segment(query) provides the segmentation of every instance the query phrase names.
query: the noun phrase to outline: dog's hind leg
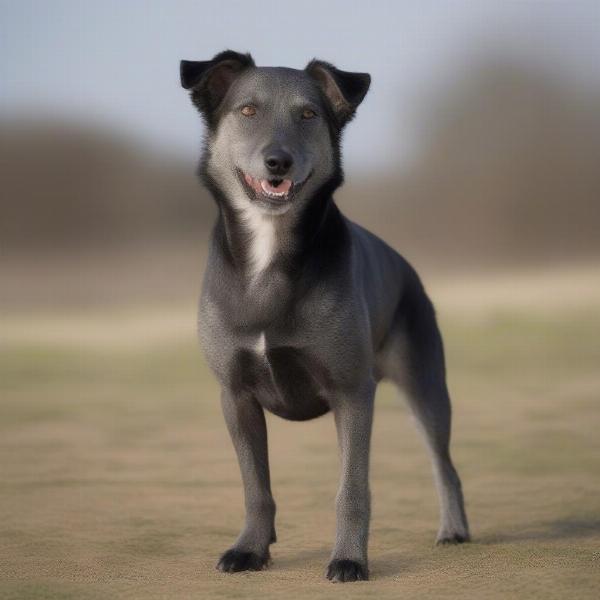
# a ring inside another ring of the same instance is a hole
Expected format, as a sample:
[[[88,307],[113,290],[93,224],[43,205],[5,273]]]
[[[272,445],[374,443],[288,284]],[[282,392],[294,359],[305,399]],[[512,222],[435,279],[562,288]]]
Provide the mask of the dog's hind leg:
[[[259,570],[268,564],[270,558],[269,551],[269,544],[276,541],[274,524],[275,512],[275,504],[271,493],[267,443],[267,432],[264,411],[257,401],[249,396],[240,397],[224,389],[222,396],[222,405],[225,418],[237,455],[243,480],[246,511],[246,521],[245,526],[232,548],[225,552],[220,559],[217,568],[225,572],[232,572],[248,570]]]
[[[423,434],[432,460],[434,478],[440,504],[440,526],[436,540],[437,544],[462,543],[470,540],[468,524],[464,504],[461,481],[451,459],[449,448],[451,417],[450,399],[445,385],[436,385],[430,389],[422,382],[416,389],[408,390],[408,402]]]
[[[443,345],[433,308],[419,282],[402,303],[393,331],[390,337],[382,370],[384,375],[393,381],[406,393],[411,410],[422,432],[431,456],[434,476],[440,504],[440,526],[436,544],[462,543],[470,539],[460,478],[452,462],[449,449],[451,426],[451,407],[446,382]]]

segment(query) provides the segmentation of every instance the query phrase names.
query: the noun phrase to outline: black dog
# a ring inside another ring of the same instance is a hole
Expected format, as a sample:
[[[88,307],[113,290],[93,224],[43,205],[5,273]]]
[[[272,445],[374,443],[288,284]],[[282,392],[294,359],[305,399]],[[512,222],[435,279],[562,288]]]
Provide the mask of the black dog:
[[[306,420],[333,411],[342,455],[342,475],[337,501],[337,534],[327,577],[334,582],[368,579],[367,550],[370,511],[369,450],[375,388],[381,378],[388,378],[408,392],[411,408],[421,425],[432,457],[442,513],[437,543],[465,542],[469,537],[460,481],[449,455],[450,403],[446,386],[443,347],[432,306],[413,268],[379,238],[343,217],[331,196],[343,179],[340,157],[340,134],[369,89],[369,74],[345,72],[315,59],[303,70],[255,67],[252,57],[227,50],[208,62],[181,62],[181,81],[205,119],[209,133],[199,173],[215,198],[220,212],[212,236],[199,313],[200,334],[209,363],[221,383],[223,412],[238,456],[245,491],[246,525],[232,548],[222,555],[217,568],[227,572],[261,569],[269,561],[269,545],[275,541],[275,504],[271,494],[264,409],[291,420]]]

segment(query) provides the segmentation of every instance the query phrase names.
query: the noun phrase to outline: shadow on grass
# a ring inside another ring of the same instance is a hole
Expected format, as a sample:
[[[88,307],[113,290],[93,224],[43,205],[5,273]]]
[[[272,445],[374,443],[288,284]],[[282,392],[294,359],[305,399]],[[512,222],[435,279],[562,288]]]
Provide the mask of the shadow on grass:
[[[507,533],[489,534],[477,537],[476,541],[481,544],[486,545],[492,545],[525,541],[536,541],[570,539],[579,539],[600,535],[600,521],[597,517],[583,518],[578,518],[566,518],[553,521],[547,521],[523,527],[521,530]]]

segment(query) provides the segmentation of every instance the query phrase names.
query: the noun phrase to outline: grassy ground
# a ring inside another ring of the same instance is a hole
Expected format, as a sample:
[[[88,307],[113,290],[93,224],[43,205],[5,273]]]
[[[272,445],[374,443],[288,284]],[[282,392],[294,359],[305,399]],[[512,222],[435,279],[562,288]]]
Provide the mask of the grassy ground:
[[[242,521],[241,487],[235,457],[220,414],[217,389],[194,344],[194,308],[142,313],[117,312],[65,317],[17,316],[5,322],[0,346],[0,598],[144,598],[362,598],[597,598],[600,587],[600,304],[596,300],[565,306],[551,302],[539,313],[516,301],[473,312],[445,308],[442,294],[441,321],[446,341],[455,418],[453,445],[455,460],[463,479],[474,543],[456,548],[433,548],[438,509],[426,453],[402,402],[388,386],[380,388],[373,441],[372,468],[373,517],[370,550],[372,581],[342,586],[323,579],[333,537],[338,462],[332,417],[297,424],[269,418],[274,493],[278,504],[278,542],[273,548],[273,566],[266,572],[226,575],[213,570],[217,557],[234,540]]]

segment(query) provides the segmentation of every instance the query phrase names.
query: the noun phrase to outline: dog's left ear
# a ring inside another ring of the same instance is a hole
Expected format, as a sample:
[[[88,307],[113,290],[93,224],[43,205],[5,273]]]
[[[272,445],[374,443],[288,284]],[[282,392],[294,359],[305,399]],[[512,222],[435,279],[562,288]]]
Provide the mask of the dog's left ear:
[[[317,81],[332,107],[340,125],[345,125],[354,115],[357,108],[364,98],[370,86],[371,78],[368,73],[359,73],[343,71],[326,62],[314,59],[308,64],[305,70],[311,77]]]
[[[233,82],[242,71],[254,66],[254,62],[250,54],[242,54],[231,50],[227,50],[216,55],[211,61],[192,61],[182,60],[180,64],[181,87],[191,90],[192,101],[210,121],[210,115],[220,104]]]

